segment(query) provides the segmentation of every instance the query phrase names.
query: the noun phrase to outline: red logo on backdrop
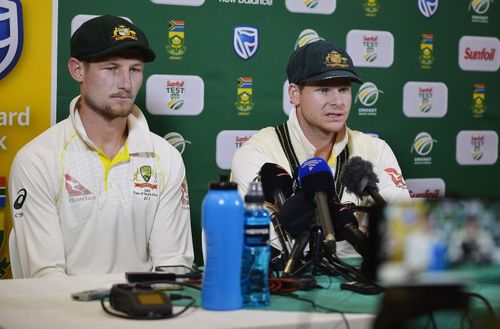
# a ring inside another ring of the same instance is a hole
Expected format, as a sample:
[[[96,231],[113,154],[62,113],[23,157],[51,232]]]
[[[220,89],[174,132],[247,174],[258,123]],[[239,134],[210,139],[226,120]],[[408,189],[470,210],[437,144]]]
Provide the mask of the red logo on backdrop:
[[[65,186],[67,191],[70,196],[79,196],[88,195],[92,193],[87,189],[79,182],[68,174],[65,174]]]
[[[407,187],[403,177],[402,176],[396,169],[391,167],[392,168],[385,168],[384,171],[390,176],[392,181],[396,187],[406,189]]]

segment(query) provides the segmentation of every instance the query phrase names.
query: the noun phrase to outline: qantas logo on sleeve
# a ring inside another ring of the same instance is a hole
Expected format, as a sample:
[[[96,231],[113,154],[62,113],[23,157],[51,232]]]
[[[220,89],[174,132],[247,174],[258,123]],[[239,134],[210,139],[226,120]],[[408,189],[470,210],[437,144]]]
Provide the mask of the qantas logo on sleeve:
[[[79,196],[90,195],[91,193],[88,189],[83,186],[79,181],[72,177],[68,174],[65,174],[65,186],[67,191],[69,195],[73,197],[75,196]]]
[[[391,168],[385,168],[384,171],[390,176],[392,181],[396,187],[404,189],[408,188],[407,187],[406,183],[402,175],[394,168],[390,167]]]

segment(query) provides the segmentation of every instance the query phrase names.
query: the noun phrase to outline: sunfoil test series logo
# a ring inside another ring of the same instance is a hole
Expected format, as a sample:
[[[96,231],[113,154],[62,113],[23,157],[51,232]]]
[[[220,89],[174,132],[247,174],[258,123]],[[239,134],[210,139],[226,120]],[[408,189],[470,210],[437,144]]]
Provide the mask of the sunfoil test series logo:
[[[410,151],[412,154],[414,150],[416,154],[417,152],[418,157],[415,157],[414,162],[415,165],[432,164],[432,159],[429,155],[433,149],[434,143],[437,143],[437,140],[433,139],[429,133],[425,132],[421,132],[416,135],[412,147]]]
[[[10,73],[17,63],[21,54],[23,46],[23,31],[22,8],[20,0],[2,0],[0,3],[0,80]]]
[[[199,76],[187,75],[165,75],[153,74],[146,80],[146,108],[149,113],[157,115],[172,115],[177,116],[182,115],[193,116],[198,115],[203,111],[204,105],[204,82]]]
[[[355,99],[355,103],[359,103],[365,107],[358,108],[358,114],[361,116],[377,116],[377,109],[375,106],[379,98],[379,95],[384,92],[378,89],[374,83],[370,82],[366,82],[362,84],[358,91]]]
[[[391,32],[387,31],[369,30],[350,30],[346,36],[346,49],[351,57],[355,67],[382,67],[386,68],[391,66],[394,60],[394,37]]]
[[[420,12],[424,17],[429,18],[433,16],[436,12],[438,8],[439,4],[439,0],[417,0],[417,5]]]
[[[443,82],[408,81],[404,86],[403,91],[403,113],[408,117],[441,117],[445,116],[447,112],[448,94],[448,88]]]
[[[498,159],[498,151],[499,139],[496,131],[488,131],[484,130],[482,131],[461,131],[457,134],[456,141],[456,160],[461,165],[492,165],[496,163]]]
[[[170,54],[169,59],[177,60],[181,60],[187,49],[188,48],[184,45],[185,41],[185,22],[182,20],[169,20],[168,37],[168,45],[166,46],[167,52]]]

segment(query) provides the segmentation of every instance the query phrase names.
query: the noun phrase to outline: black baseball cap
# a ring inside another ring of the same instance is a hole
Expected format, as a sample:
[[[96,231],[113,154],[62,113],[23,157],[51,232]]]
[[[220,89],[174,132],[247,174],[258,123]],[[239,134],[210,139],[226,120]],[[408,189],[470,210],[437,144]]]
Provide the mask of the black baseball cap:
[[[71,56],[81,60],[90,60],[114,54],[126,49],[137,49],[143,57],[144,62],[152,62],[155,58],[155,54],[149,46],[148,40],[142,30],[127,20],[120,17],[108,15],[105,15],[96,17],[85,22],[76,30],[71,38],[70,43]]]
[[[349,78],[352,82],[363,83],[355,71],[353,63],[351,58],[345,50],[335,45],[323,40],[318,40],[298,48],[291,54],[287,67],[287,74],[289,83],[294,83],[298,84],[315,81],[338,78]]]

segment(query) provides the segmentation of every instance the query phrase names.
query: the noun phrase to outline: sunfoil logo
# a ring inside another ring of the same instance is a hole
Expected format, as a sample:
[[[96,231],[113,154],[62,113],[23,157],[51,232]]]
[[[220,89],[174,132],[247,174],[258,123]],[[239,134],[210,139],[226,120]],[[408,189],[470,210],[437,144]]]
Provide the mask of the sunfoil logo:
[[[421,13],[424,17],[429,18],[433,16],[436,12],[438,8],[439,2],[438,0],[418,0],[417,6]]]
[[[185,150],[186,146],[186,144],[191,144],[191,142],[187,140],[185,140],[183,136],[180,134],[176,132],[169,132],[163,137],[182,154]]]

